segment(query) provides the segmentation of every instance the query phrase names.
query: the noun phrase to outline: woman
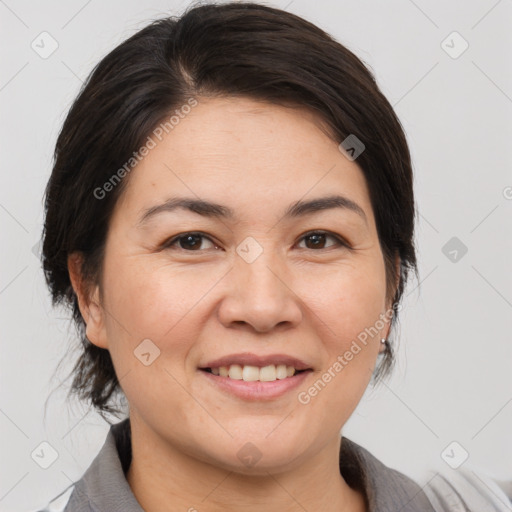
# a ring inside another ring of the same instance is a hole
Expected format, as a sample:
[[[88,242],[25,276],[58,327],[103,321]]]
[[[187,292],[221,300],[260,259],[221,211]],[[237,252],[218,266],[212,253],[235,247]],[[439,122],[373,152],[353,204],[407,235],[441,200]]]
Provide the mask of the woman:
[[[449,483],[439,477],[425,490],[408,477],[389,468],[340,433],[373,377],[375,383],[390,371],[393,361],[391,338],[408,273],[415,270],[413,181],[409,150],[398,118],[361,61],[320,29],[291,13],[256,4],[239,2],[190,8],[181,18],[158,19],[113,50],[93,71],[68,115],[57,141],[53,171],[46,192],[46,214],[43,253],[46,276],[54,301],[71,305],[84,348],[74,371],[73,391],[103,413],[118,411],[113,399],[126,397],[129,416],[111,428],[105,444],[87,472],[63,496],[64,511],[147,512],[167,510],[209,511],[226,510],[420,511],[453,510],[464,505],[464,493],[449,493]]]

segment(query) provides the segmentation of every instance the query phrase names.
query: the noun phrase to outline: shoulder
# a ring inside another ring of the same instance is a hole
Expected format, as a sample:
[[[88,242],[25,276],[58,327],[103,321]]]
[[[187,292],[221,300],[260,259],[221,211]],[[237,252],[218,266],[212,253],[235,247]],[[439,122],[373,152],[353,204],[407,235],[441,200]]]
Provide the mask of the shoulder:
[[[407,510],[407,512],[436,512],[418,483],[408,476],[394,469],[387,466],[366,449],[343,436],[340,453],[340,469],[341,473],[349,485],[358,487],[366,494],[369,512]]]
[[[410,512],[512,512],[512,482],[499,483],[482,470],[465,466],[456,470],[444,469],[425,471],[419,480],[414,479],[384,464],[364,448],[343,436],[340,454],[340,471],[350,485],[360,482],[368,498],[370,511],[385,510],[406,510]]]
[[[70,485],[39,512],[96,512],[100,510],[117,510],[141,512],[136,500],[132,493],[124,474],[123,463],[127,463],[131,455],[129,451],[129,423],[127,419],[111,426],[103,445],[81,478]],[[119,509],[119,504],[123,505]]]
[[[501,486],[492,478],[483,471],[472,468],[461,468],[456,470],[446,471],[428,471],[428,480],[423,489],[434,508],[436,512],[462,512],[473,511],[512,512],[512,494],[505,486]]]

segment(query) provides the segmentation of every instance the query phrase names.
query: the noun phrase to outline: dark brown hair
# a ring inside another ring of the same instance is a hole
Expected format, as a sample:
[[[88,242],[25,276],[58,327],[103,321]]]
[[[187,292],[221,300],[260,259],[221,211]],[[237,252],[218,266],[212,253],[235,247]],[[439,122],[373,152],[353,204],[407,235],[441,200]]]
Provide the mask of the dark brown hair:
[[[146,140],[151,131],[189,99],[210,96],[246,97],[274,104],[312,110],[328,129],[330,137],[339,144],[350,135],[357,137],[366,147],[356,160],[366,179],[385,262],[388,290],[394,292],[397,278],[399,287],[389,298],[395,306],[399,304],[410,268],[418,272],[413,240],[415,215],[411,158],[403,129],[391,105],[380,91],[372,73],[353,53],[315,25],[291,13],[264,5],[238,2],[221,4],[192,5],[179,17],[168,17],[153,21],[114,49],[95,66],[71,107],[56,142],[53,168],[45,193],[45,220],[43,238],[43,267],[54,305],[62,303],[71,307],[81,346],[81,354],[71,373],[74,377],[70,392],[91,403],[100,414],[120,412],[112,403],[114,396],[122,394],[109,352],[90,343],[85,336],[85,326],[68,273],[67,258],[70,253],[80,251],[84,258],[82,274],[86,282],[100,283],[104,248],[110,217],[129,177],[125,177],[99,200],[94,191],[103,186]],[[375,382],[390,371],[394,358],[389,345],[374,374]],[[394,267],[396,254],[400,259],[399,271]],[[391,321],[392,331],[399,315],[395,313]]]

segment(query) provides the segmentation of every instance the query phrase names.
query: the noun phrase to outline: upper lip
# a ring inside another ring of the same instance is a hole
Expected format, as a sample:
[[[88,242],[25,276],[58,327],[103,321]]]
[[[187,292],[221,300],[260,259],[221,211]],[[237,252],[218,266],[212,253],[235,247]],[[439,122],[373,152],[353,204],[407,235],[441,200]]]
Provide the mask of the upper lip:
[[[262,367],[274,364],[274,365],[278,365],[282,364],[293,367],[297,370],[304,370],[311,369],[311,366],[296,357],[284,354],[277,354],[261,355],[245,352],[246,353],[233,354],[227,355],[217,359],[208,362],[204,365],[200,366],[200,368],[218,368],[223,366],[226,367],[235,364],[243,366],[246,365]]]

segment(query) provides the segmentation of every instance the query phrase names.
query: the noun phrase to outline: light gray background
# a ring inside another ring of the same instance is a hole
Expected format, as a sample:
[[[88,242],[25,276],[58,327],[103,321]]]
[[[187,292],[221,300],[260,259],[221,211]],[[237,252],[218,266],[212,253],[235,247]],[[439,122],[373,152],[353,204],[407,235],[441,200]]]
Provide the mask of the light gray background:
[[[511,1],[335,1],[277,0],[268,4],[287,9],[321,26],[371,66],[384,93],[394,105],[408,135],[413,156],[418,209],[417,241],[421,283],[411,282],[403,306],[398,367],[390,380],[367,394],[344,429],[344,435],[366,447],[383,462],[422,481],[424,468],[448,468],[441,455],[452,441],[459,443],[449,455],[456,460],[465,450],[470,454],[463,466],[477,468],[499,479],[512,479],[512,346],[511,339],[512,287],[511,269],[512,239],[512,134]],[[0,38],[1,66],[0,87],[2,170],[0,178],[1,273],[0,278],[1,356],[0,421],[1,436],[0,511],[15,512],[37,508],[82,475],[102,445],[109,425],[78,405],[69,409],[64,400],[64,388],[51,394],[46,422],[43,417],[45,400],[67,374],[74,360],[72,353],[53,381],[54,372],[74,333],[67,320],[69,313],[52,309],[35,248],[42,229],[42,194],[50,172],[53,147],[68,108],[90,70],[105,54],[152,19],[167,14],[179,14],[189,1],[49,1],[39,5],[28,1],[0,0]],[[31,452],[43,441],[48,441],[60,456],[46,471],[32,461]],[[59,45],[54,54],[43,60],[30,46],[43,30],[49,32]],[[454,263],[443,252],[444,245],[456,236],[469,250]],[[457,59],[450,56],[461,49],[461,41],[448,36],[455,30],[470,44]]]

